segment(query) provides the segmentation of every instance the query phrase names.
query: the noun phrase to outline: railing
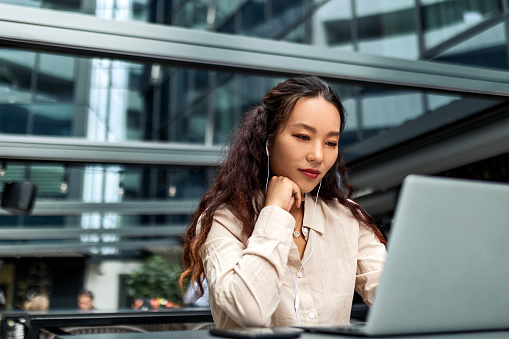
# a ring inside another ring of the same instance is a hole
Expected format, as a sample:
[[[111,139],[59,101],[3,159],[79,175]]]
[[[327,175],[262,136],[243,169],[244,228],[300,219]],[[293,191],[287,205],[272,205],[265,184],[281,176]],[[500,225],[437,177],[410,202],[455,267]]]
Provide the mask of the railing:
[[[23,311],[9,311],[3,312],[1,322],[1,339],[7,339],[13,323],[18,324],[18,328],[22,325],[24,329],[24,338],[31,339],[39,339],[41,330],[59,334],[65,333],[62,328],[69,327],[85,327],[100,326],[131,325],[135,324],[149,331],[160,327],[160,330],[171,330],[171,327],[157,326],[155,325],[170,324],[188,324],[208,322],[212,322],[212,316],[209,308],[190,307],[182,308],[144,311],[130,310],[81,312],[77,311],[35,311],[31,312]]]

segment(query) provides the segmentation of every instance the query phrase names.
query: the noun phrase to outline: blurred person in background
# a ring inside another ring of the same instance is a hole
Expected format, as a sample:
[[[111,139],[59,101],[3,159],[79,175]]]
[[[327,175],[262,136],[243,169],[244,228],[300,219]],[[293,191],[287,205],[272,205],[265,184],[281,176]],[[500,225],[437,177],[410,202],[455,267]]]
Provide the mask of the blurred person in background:
[[[45,295],[36,295],[29,300],[25,301],[24,305],[24,309],[27,310],[35,310],[37,311],[48,310],[49,306],[49,300],[47,296]]]
[[[95,310],[94,301],[94,296],[92,292],[88,290],[84,289],[79,292],[77,298],[78,307],[79,309],[84,311]]]

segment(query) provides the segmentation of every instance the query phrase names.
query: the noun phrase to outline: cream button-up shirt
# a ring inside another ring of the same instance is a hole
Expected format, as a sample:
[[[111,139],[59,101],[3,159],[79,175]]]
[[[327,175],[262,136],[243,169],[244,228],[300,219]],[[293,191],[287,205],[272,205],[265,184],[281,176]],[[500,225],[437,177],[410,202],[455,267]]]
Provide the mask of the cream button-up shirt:
[[[302,260],[292,237],[295,220],[291,214],[276,206],[269,206],[262,209],[258,217],[252,236],[248,239],[241,234],[241,224],[227,208],[216,211],[212,227],[202,250],[202,255],[205,273],[209,286],[209,301],[215,324],[219,328],[228,328],[252,326],[267,326],[271,327],[299,325],[337,324],[349,322],[354,289],[361,295],[366,303],[370,306],[386,257],[386,249],[370,228],[358,222],[345,207],[336,202],[327,203],[319,199],[313,216],[315,204],[312,196],[306,194],[302,235],[308,240]]]

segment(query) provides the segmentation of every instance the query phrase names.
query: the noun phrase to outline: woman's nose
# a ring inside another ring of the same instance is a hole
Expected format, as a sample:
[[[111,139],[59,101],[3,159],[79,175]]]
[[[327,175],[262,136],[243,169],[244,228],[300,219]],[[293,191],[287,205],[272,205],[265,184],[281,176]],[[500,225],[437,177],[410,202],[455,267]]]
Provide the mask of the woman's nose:
[[[323,147],[320,145],[313,145],[311,149],[309,151],[307,156],[307,160],[311,162],[322,162],[323,158]]]

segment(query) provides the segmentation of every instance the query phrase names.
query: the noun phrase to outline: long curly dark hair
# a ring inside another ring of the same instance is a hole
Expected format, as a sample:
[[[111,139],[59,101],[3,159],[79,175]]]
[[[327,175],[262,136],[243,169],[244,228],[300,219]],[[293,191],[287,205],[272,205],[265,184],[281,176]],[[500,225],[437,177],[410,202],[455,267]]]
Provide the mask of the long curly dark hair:
[[[179,281],[180,286],[184,289],[183,282],[188,278],[197,283],[201,293],[205,292],[201,283],[204,276],[204,269],[200,252],[211,228],[215,211],[226,205],[243,225],[242,232],[246,237],[251,236],[259,213],[263,206],[261,202],[253,203],[253,197],[264,195],[267,178],[267,158],[265,150],[266,142],[271,144],[280,129],[288,119],[298,99],[321,97],[336,107],[340,115],[341,120],[340,133],[345,129],[345,110],[339,98],[332,90],[325,81],[315,76],[302,76],[289,79],[275,86],[264,96],[262,104],[248,111],[231,136],[229,142],[229,151],[209,191],[205,194],[193,216],[190,226],[184,234],[184,245],[182,257],[184,269]],[[342,155],[339,151],[336,162],[323,178],[319,197],[326,201],[336,200],[348,209],[358,221],[371,227],[381,242],[385,244],[385,239],[370,216],[362,207],[350,200],[354,188],[347,182],[348,176],[347,169]],[[316,196],[317,187],[310,193]],[[200,227],[197,233],[197,226],[200,221]]]

